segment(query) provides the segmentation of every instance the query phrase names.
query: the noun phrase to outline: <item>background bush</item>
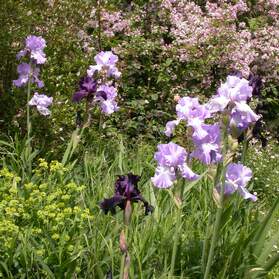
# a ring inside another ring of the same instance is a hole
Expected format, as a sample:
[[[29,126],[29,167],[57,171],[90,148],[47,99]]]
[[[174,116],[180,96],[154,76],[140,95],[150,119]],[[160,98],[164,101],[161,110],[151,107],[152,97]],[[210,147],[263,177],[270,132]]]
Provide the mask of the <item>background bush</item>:
[[[175,94],[197,96],[207,98],[214,93],[221,80],[231,71],[240,70],[248,78],[249,71],[260,76],[265,81],[258,101],[260,113],[264,115],[268,128],[277,134],[278,124],[278,61],[279,57],[278,40],[278,6],[271,1],[221,1],[218,5],[214,2],[204,1],[167,1],[66,1],[19,1],[6,0],[1,7],[0,16],[3,28],[0,37],[0,52],[1,130],[4,135],[18,133],[25,134],[25,114],[23,106],[26,101],[22,91],[12,87],[12,80],[16,78],[16,54],[22,47],[25,37],[29,34],[41,35],[46,39],[48,63],[42,68],[42,78],[46,85],[41,91],[54,97],[55,101],[52,110],[52,117],[43,123],[38,120],[42,117],[34,113],[33,130],[36,139],[47,151],[62,147],[64,142],[75,127],[77,111],[82,110],[82,105],[74,105],[71,101],[71,96],[75,92],[79,80],[93,60],[94,55],[101,49],[107,50],[112,49],[119,57],[122,74],[119,96],[120,111],[109,118],[101,118],[96,112],[88,142],[94,138],[95,131],[103,127],[104,137],[115,137],[120,134],[133,140],[144,139],[153,139],[161,135],[166,121],[172,118]],[[220,13],[220,16],[213,16],[213,12]],[[188,9],[194,12],[187,13]]]

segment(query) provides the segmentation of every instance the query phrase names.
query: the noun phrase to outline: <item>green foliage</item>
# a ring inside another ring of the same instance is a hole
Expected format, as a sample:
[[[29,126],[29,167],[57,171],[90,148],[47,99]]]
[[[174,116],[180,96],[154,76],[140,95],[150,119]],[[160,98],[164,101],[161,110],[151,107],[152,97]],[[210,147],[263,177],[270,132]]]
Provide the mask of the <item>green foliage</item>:
[[[0,173],[0,224],[1,251],[0,270],[3,278],[19,278],[24,275],[29,278],[45,277],[50,278],[104,278],[111,269],[114,278],[118,278],[120,266],[119,235],[122,228],[122,212],[118,209],[116,215],[104,215],[98,205],[103,198],[111,196],[116,175],[131,172],[141,175],[139,187],[145,198],[156,208],[152,215],[144,216],[144,210],[140,204],[135,204],[129,234],[128,243],[131,259],[130,278],[166,278],[169,271],[172,254],[172,244],[174,240],[177,211],[176,206],[168,192],[153,188],[150,182],[154,169],[152,158],[155,151],[146,145],[130,150],[120,141],[118,145],[111,143],[110,147],[104,147],[101,138],[93,149],[82,154],[83,159],[71,167],[72,162],[65,166],[57,161],[48,162],[41,158],[37,163],[31,179],[23,182],[12,169],[3,168]],[[270,205],[264,201],[276,200],[264,189],[257,188],[259,200],[252,204],[235,196],[231,200],[226,202],[222,216],[220,236],[213,263],[213,278],[246,278],[256,275],[260,278],[264,278],[264,268],[273,260],[272,255],[276,255],[278,223],[278,209],[273,207],[272,215],[268,213]],[[177,255],[174,267],[175,276],[190,278],[202,278],[203,271],[202,256],[207,257],[206,239],[210,238],[216,205],[212,197],[212,186],[206,175],[198,183],[186,185],[183,197],[181,226],[179,232]],[[269,176],[273,169],[265,169],[265,176]],[[201,173],[203,169],[196,164],[195,171]],[[258,162],[266,159],[262,154],[257,157]],[[270,189],[276,190],[276,181],[273,181]],[[276,278],[276,272],[268,278]],[[264,245],[258,250],[256,245]],[[258,176],[262,175],[258,169]]]
[[[16,78],[16,53],[22,48],[25,37],[30,34],[41,35],[47,40],[46,53],[49,61],[41,68],[45,87],[40,91],[54,97],[51,119],[42,121],[42,116],[32,111],[33,136],[36,143],[52,154],[64,151],[66,140],[74,129],[77,111],[84,109],[82,105],[72,105],[71,98],[77,87],[80,77],[84,75],[94,56],[99,50],[99,39],[103,50],[112,49],[119,54],[120,69],[123,73],[119,90],[120,111],[109,118],[104,117],[101,122],[106,137],[113,137],[120,133],[132,140],[145,139],[151,140],[161,135],[165,122],[173,117],[174,98],[175,94],[197,96],[205,99],[213,93],[220,82],[230,70],[218,62],[220,57],[231,50],[231,39],[229,31],[213,38],[202,46],[198,46],[188,50],[192,55],[186,62],[182,62],[175,48],[166,51],[161,48],[170,44],[175,40],[168,30],[168,16],[157,9],[161,1],[134,1],[131,9],[129,1],[100,1],[102,11],[121,11],[126,13],[131,20],[129,28],[133,31],[139,30],[140,34],[117,33],[112,37],[106,36],[103,29],[99,37],[99,29],[90,27],[89,21],[96,20],[96,16],[89,18],[92,8],[98,9],[97,1],[28,1],[20,2],[8,0],[1,5],[0,14],[3,30],[0,35],[0,62],[1,123],[1,131],[10,135],[17,133],[21,135],[25,134],[25,91],[12,88],[12,80]],[[272,82],[272,78],[264,85],[263,98],[264,109],[262,113],[268,121],[271,130],[276,131],[278,124],[275,119],[278,112],[278,86]],[[270,23],[269,19],[252,9],[250,13],[244,14],[240,20],[248,23],[252,31]],[[88,141],[100,126],[100,114],[96,111]],[[196,1],[203,9],[206,1]],[[226,24],[217,20],[216,27]],[[163,26],[167,29],[160,30],[155,26]],[[257,3],[250,3],[251,8]],[[45,141],[44,134],[49,136]],[[265,75],[265,69],[261,74]]]
[[[76,266],[77,264],[75,260],[76,256],[80,254],[86,245],[84,240],[79,236],[87,233],[89,229],[87,223],[92,221],[93,216],[82,200],[85,186],[79,186],[75,183],[67,179],[67,173],[70,171],[54,160],[49,164],[41,158],[38,166],[34,171],[32,182],[22,184],[20,178],[6,168],[2,169],[0,173],[1,178],[0,205],[0,238],[2,244],[0,248],[0,262],[9,269],[9,273],[16,275],[19,272],[24,272],[27,276],[35,268],[37,272],[36,276],[47,276],[44,266],[51,266],[51,273],[58,274],[66,272],[69,268],[66,264]],[[4,272],[2,276],[10,276]]]
[[[270,136],[267,135],[267,139],[270,140],[266,148],[262,148],[259,143],[256,143],[251,151],[248,155],[247,162],[253,171],[254,176],[253,183],[253,189],[259,194],[261,199],[267,198],[266,202],[269,203],[270,197],[276,198],[278,195],[278,189],[274,191],[274,186],[278,182],[279,168],[278,162],[279,154],[279,150],[277,142],[270,139]],[[260,160],[257,159],[260,158]]]

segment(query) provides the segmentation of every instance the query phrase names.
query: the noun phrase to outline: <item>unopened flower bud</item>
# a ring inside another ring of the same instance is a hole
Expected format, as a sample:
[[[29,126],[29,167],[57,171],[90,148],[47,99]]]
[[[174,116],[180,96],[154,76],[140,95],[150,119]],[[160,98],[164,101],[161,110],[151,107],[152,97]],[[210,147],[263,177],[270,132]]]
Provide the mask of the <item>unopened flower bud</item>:
[[[132,212],[132,208],[130,200],[127,200],[124,212],[124,223],[127,225],[129,225],[130,221],[130,219]]]
[[[236,151],[238,147],[238,143],[237,139],[236,139],[231,136],[229,136],[228,139],[228,145],[230,150],[232,151]]]
[[[182,202],[181,198],[177,195],[174,196],[174,201],[177,207],[180,208],[182,204]]]
[[[128,250],[128,248],[125,235],[124,230],[122,230],[120,234],[119,242],[119,246],[122,253],[126,253]]]
[[[178,102],[181,98],[177,93],[174,97],[174,101]]]
[[[232,120],[230,123],[230,130],[232,137],[236,139],[239,138],[242,132],[239,128],[238,129],[236,125]]]

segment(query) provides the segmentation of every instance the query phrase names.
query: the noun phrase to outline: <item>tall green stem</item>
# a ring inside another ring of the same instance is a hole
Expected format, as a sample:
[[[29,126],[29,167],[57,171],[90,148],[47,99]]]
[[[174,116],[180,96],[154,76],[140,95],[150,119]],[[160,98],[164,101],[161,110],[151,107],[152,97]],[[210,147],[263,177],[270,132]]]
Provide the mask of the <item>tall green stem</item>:
[[[31,130],[30,113],[30,108],[29,104],[31,91],[31,80],[29,77],[27,88],[27,101],[26,105],[27,109],[27,151],[26,158],[28,167],[28,171],[30,175],[32,171],[31,153],[31,138],[30,140]],[[32,65],[31,66],[32,68]]]
[[[176,259],[177,251],[180,235],[180,230],[182,218],[182,201],[184,188],[182,184],[181,186],[180,193],[177,194],[177,207],[178,207],[176,211],[176,222],[174,239],[172,252],[171,265],[169,276],[170,279],[172,275],[173,277],[175,264]]]
[[[209,279],[210,269],[211,268],[214,256],[214,251],[217,243],[218,235],[220,227],[223,210],[224,195],[225,175],[225,170],[226,166],[224,162],[227,150],[227,123],[226,123],[223,128],[222,135],[222,139],[223,147],[222,152],[223,158],[223,162],[219,163],[218,166],[215,181],[214,186],[215,188],[219,180],[220,182],[219,176],[221,171],[221,182],[220,201],[219,206],[217,209],[213,232],[208,258],[205,272],[204,277],[204,279]]]
[[[180,206],[177,211],[177,215],[175,231],[173,247],[172,254],[171,262],[170,275],[170,279],[172,275],[173,276],[175,264],[176,257],[178,244],[179,240],[179,231],[181,224],[181,206]]]
[[[241,163],[244,164],[245,164],[246,157],[248,149],[248,146],[249,142],[247,138],[247,135],[245,135],[245,139],[244,139],[242,152],[241,157]]]
[[[125,249],[121,248],[123,254],[122,255],[121,259],[120,276],[120,277],[118,278],[123,279],[129,278],[129,274],[130,258],[128,250],[127,243],[125,243],[126,245]],[[125,242],[127,241],[128,235],[128,226],[125,225],[125,231],[124,229],[121,233],[125,238]]]
[[[122,253],[120,273],[120,279],[127,279],[129,278],[130,258],[127,241],[128,237],[129,227],[130,222],[132,213],[132,206],[131,201],[128,200],[125,207],[123,215],[123,218],[125,229],[121,231],[120,238],[120,249]]]

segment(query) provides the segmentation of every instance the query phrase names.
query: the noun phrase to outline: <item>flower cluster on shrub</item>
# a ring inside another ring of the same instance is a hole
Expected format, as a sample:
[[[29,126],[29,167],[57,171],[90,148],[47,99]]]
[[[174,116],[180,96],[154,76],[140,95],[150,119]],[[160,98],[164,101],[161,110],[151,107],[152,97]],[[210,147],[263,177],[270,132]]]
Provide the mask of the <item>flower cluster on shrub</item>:
[[[79,249],[83,245],[77,237],[76,231],[85,232],[88,230],[86,223],[93,218],[92,214],[86,206],[80,202],[80,198],[86,186],[79,186],[73,182],[62,183],[57,182],[56,178],[70,171],[60,163],[54,160],[48,164],[44,159],[40,159],[40,163],[35,171],[35,181],[22,185],[21,180],[17,175],[11,172],[6,168],[1,169],[0,174],[0,239],[1,243],[0,252],[0,259],[3,261],[13,253],[17,247],[18,241],[23,238],[31,238],[35,239],[37,244],[33,248],[39,256],[47,260],[49,256],[48,249],[48,245],[60,246],[65,246],[65,252],[69,256],[77,250],[72,245],[76,240],[79,245]]]

